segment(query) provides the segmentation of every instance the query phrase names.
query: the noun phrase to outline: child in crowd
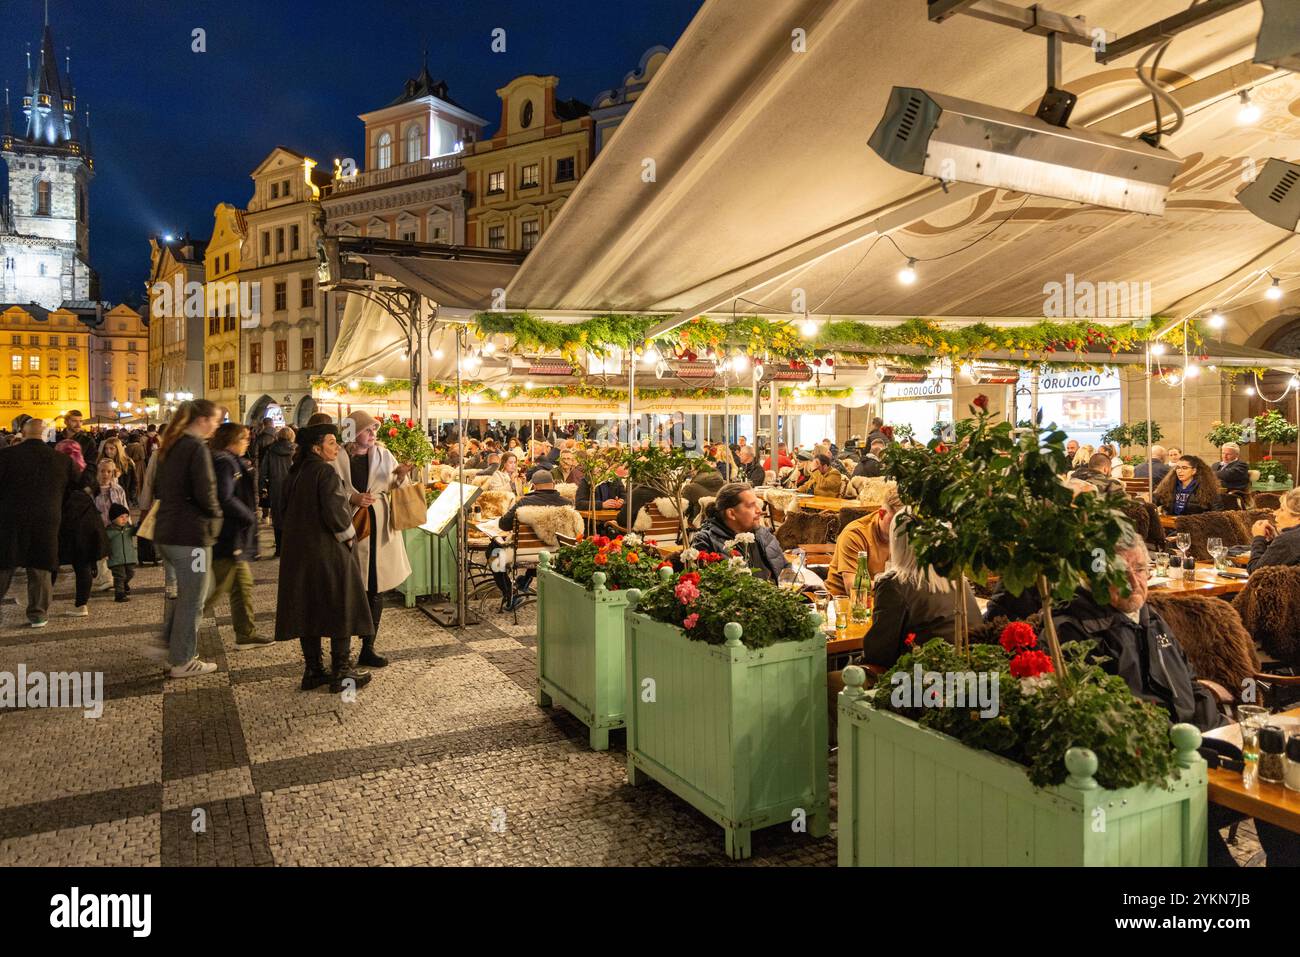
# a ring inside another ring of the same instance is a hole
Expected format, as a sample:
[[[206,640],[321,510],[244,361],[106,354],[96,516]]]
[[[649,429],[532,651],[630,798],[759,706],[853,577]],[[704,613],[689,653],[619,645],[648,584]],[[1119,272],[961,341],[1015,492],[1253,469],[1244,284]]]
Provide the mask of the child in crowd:
[[[105,527],[111,524],[109,515],[111,507],[116,504],[128,509],[128,500],[124,490],[117,480],[119,471],[115,463],[107,459],[100,459],[96,467],[96,480],[90,491]],[[99,559],[92,586],[95,591],[103,591],[115,585],[106,559]]]
[[[115,590],[115,602],[127,602],[133,570],[138,560],[136,540],[136,527],[132,524],[129,510],[125,505],[114,503],[109,507],[109,523],[106,531],[109,543],[108,565],[111,571]]]

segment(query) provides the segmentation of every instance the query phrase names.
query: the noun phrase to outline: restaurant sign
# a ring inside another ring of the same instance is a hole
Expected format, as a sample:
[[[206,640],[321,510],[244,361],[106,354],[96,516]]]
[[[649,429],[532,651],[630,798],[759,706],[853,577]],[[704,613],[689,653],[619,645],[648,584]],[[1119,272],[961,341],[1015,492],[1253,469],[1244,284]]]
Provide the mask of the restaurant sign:
[[[906,383],[902,382],[886,383],[883,387],[884,391],[883,396],[884,400],[918,399],[928,399],[951,396],[951,378],[931,378],[920,382]]]

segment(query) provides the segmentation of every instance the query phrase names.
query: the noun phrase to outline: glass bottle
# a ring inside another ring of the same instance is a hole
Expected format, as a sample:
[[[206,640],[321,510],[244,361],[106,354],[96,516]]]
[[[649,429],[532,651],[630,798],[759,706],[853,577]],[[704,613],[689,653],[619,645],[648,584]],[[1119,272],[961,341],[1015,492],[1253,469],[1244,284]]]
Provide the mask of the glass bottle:
[[[870,617],[871,591],[871,577],[868,566],[868,556],[866,551],[859,551],[857,566],[854,580],[851,617],[854,623],[866,623]]]

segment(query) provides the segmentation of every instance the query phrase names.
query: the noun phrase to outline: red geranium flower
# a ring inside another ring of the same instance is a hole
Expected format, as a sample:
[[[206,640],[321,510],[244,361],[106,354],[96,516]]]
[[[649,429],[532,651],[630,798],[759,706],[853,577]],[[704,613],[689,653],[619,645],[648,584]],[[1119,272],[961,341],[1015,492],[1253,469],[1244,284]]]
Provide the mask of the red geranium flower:
[[[393,421],[400,421],[400,414],[394,413],[393,413],[391,417]]]
[[[625,556],[625,561],[629,564],[636,564],[640,562],[639,555],[633,551],[628,551]]]
[[[389,437],[396,437],[399,433],[397,428],[390,428],[388,432]]]
[[[667,568],[671,569],[673,567],[671,561],[663,561],[658,565],[656,567],[656,571],[663,568]]]
[[[1049,656],[1040,650],[1025,650],[1011,660],[1009,667],[1010,673],[1017,678],[1035,677],[1045,673],[1051,673],[1055,670]]]
[[[415,423],[413,419],[408,418],[406,421],[406,426],[409,428],[415,428]]]
[[[988,411],[989,403],[988,395],[980,394],[972,401],[974,406],[982,411]]]
[[[608,560],[608,556],[603,553],[598,553],[594,558],[594,563],[598,565],[603,565],[607,564]]]
[[[679,581],[690,581],[692,584],[699,585],[701,578],[700,573],[693,571],[692,571],[681,574]]]
[[[1036,646],[1037,642],[1037,636],[1032,627],[1027,622],[1011,622],[1003,630],[999,638],[999,642],[1006,652],[1011,655],[1015,655],[1018,651]]]
[[[911,633],[909,632],[906,638],[904,644],[910,647],[913,646],[916,637],[916,633]]]
[[[883,425],[880,430],[882,434],[888,439],[892,440],[894,433],[893,427],[889,425]]]

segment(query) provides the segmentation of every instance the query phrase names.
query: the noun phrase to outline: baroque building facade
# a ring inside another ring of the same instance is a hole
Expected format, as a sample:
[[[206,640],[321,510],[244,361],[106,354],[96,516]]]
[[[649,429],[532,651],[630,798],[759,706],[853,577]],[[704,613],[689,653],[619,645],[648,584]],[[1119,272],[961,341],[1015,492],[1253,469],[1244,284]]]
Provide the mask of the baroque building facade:
[[[221,203],[215,208],[213,231],[205,249],[204,260],[205,291],[204,350],[205,397],[230,410],[232,418],[238,419],[240,406],[240,362],[242,330],[253,302],[251,290],[240,289],[239,274],[252,262],[244,260],[254,252],[246,242],[247,233],[243,211],[228,203]]]
[[[151,258],[150,279],[146,288],[149,304],[149,356],[150,380],[157,399],[166,404],[166,394],[189,393],[197,397],[204,397],[203,357],[204,353],[204,310],[203,306],[205,242],[187,236],[169,241],[159,237],[150,237]]]

